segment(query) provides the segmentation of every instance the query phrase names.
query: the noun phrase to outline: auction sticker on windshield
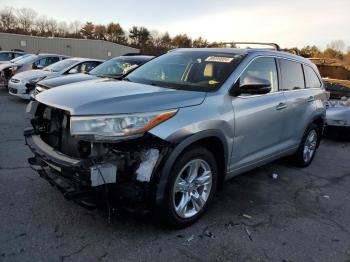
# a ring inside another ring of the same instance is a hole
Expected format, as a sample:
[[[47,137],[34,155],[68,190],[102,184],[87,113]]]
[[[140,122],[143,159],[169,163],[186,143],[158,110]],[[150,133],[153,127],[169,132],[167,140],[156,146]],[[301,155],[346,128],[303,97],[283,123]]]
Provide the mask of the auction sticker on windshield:
[[[205,61],[210,62],[216,62],[225,63],[229,63],[235,58],[229,57],[224,57],[214,56],[210,56],[206,58]]]

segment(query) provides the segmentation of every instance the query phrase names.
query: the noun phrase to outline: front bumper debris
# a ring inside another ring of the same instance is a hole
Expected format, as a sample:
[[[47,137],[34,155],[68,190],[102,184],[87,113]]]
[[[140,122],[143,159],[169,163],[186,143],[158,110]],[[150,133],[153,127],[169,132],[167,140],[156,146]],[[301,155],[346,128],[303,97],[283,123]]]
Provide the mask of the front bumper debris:
[[[132,165],[127,169],[122,167],[129,161],[127,153],[121,162],[116,162],[113,155],[95,157],[79,158],[68,156],[56,150],[45,142],[38,133],[37,135],[32,127],[24,131],[25,141],[32,152],[35,156],[28,159],[29,164],[39,175],[61,191],[66,199],[72,200],[85,207],[90,208],[106,203],[106,191],[108,194],[108,202],[120,206],[124,206],[136,210],[140,210],[150,209],[153,204],[155,188],[158,179],[157,175],[157,169],[168,152],[168,148],[157,149],[153,148],[145,150],[140,156],[139,162]],[[123,142],[123,147],[133,147],[132,142],[126,146],[127,142]],[[114,155],[122,154],[115,150]]]

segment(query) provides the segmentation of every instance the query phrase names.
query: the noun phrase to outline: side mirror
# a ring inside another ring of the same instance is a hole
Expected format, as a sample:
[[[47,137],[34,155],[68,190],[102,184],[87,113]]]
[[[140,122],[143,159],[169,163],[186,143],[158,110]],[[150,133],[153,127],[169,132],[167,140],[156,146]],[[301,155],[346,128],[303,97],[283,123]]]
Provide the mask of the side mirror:
[[[270,92],[271,90],[271,84],[269,80],[264,79],[252,76],[245,76],[241,84],[239,79],[237,82],[231,90],[230,92],[231,94],[236,96],[242,94],[265,94]]]

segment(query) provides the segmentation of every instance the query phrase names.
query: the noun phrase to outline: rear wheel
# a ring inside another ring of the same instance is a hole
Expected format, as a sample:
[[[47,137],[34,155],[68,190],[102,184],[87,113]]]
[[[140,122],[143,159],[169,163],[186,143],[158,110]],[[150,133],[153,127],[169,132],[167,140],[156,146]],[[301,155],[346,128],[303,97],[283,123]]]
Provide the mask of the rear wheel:
[[[311,124],[306,131],[300,144],[298,150],[294,156],[295,161],[298,166],[303,167],[310,165],[316,153],[316,152],[320,138],[320,134],[318,126],[315,124]]]
[[[184,227],[194,222],[204,213],[214,194],[216,189],[217,177],[217,167],[215,159],[211,152],[202,147],[193,147],[180,156],[173,166],[171,175],[167,186],[163,212],[164,217],[167,223],[175,227]]]

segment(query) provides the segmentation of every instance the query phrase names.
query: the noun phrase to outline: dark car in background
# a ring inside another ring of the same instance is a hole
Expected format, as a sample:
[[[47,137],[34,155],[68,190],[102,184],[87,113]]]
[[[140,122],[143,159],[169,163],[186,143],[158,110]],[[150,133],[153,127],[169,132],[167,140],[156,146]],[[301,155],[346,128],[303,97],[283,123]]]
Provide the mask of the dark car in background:
[[[5,63],[11,60],[24,55],[26,53],[22,51],[0,51],[0,63]]]
[[[129,72],[139,66],[145,63],[154,58],[154,56],[138,55],[132,56],[122,56],[111,59],[101,64],[86,74],[82,74],[66,75],[58,77],[52,79],[48,79],[42,80],[37,83],[34,95],[51,88],[63,85],[84,81],[96,79],[101,78],[118,78]]]

